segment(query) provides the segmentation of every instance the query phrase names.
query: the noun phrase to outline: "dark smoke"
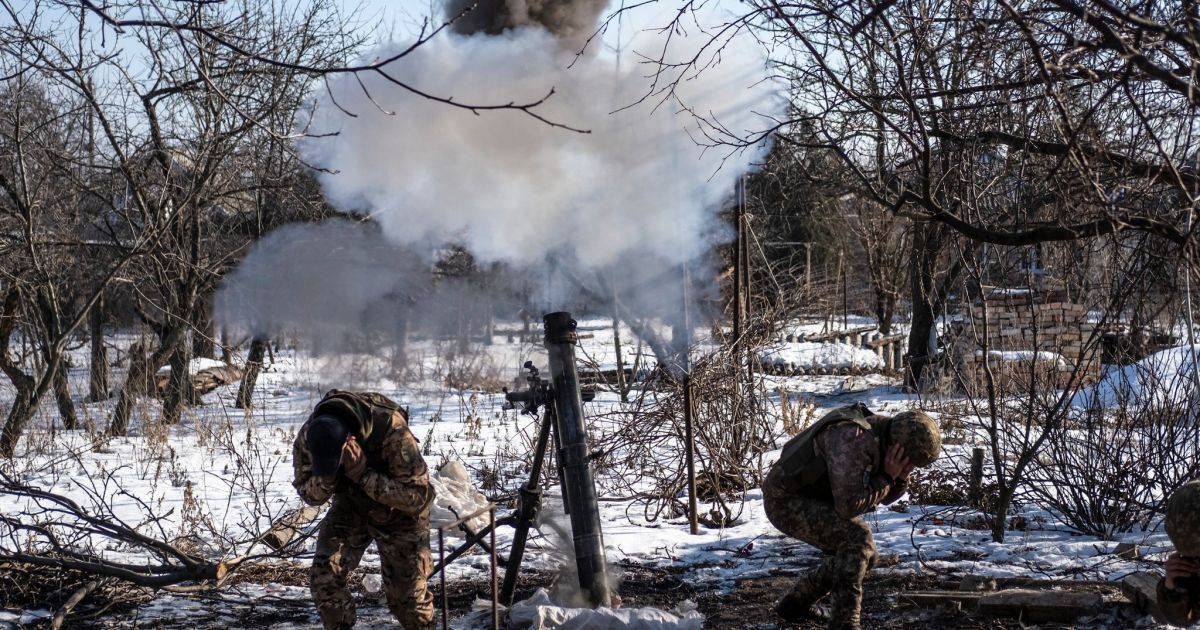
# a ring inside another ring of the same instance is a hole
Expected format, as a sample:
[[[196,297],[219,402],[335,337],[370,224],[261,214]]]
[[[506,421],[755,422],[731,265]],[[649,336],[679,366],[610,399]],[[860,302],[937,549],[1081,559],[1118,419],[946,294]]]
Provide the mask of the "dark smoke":
[[[452,25],[454,31],[463,34],[484,33],[492,36],[517,27],[539,26],[544,28],[568,45],[580,46],[594,33],[600,15],[608,4],[607,0],[448,0],[446,7],[447,18],[452,19],[470,7],[475,6]]]

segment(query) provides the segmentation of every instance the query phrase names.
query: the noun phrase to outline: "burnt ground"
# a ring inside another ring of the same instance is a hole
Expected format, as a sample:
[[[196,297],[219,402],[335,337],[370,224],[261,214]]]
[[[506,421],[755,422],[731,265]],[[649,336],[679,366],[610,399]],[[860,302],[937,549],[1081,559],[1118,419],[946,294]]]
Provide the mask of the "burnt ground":
[[[651,606],[669,609],[690,598],[706,618],[705,628],[787,629],[824,627],[819,623],[782,626],[773,611],[775,600],[791,586],[794,572],[739,580],[731,588],[719,589],[696,583],[685,570],[624,563],[616,565],[622,574],[620,593],[625,607]],[[146,604],[90,620],[77,619],[70,626],[96,628],[187,628],[195,630],[214,628],[287,626],[308,628],[319,627],[311,602],[301,595],[247,594],[236,584],[217,595],[190,594]],[[1103,629],[1132,628],[1146,623],[1130,604],[1125,603],[1116,584],[1079,584],[1073,589],[1100,592],[1106,601],[1100,610],[1071,624],[1023,625],[1016,619],[992,619],[948,606],[926,609],[897,606],[897,596],[901,591],[947,588],[934,577],[877,573],[869,576],[864,585],[864,628],[1012,629],[1027,628],[1080,628]],[[273,585],[307,586],[304,565],[283,565],[258,569],[241,577],[241,585],[269,583]],[[489,593],[486,579],[452,581],[446,591],[452,618],[468,613],[477,596],[486,599]],[[377,596],[358,595],[361,628],[392,627],[391,617]],[[553,587],[555,574],[531,571],[522,574],[517,596],[522,599],[539,587]],[[361,594],[361,572],[352,575],[352,590]],[[434,580],[435,603],[440,604],[441,593]]]
[[[777,575],[740,580],[727,592],[704,588],[698,589],[684,579],[684,572],[626,565],[620,592],[626,606],[655,606],[671,608],[687,597],[692,599],[706,618],[705,628],[791,629],[798,628],[810,629],[825,628],[823,623],[782,624],[773,611],[776,600],[792,586],[795,575]],[[897,595],[903,591],[947,588],[935,578],[877,573],[868,576],[864,584],[863,628],[1017,629],[1034,627],[1015,620],[992,619],[948,606],[938,609],[922,609],[897,606]],[[1038,628],[1077,628],[1112,629],[1136,627],[1142,615],[1124,601],[1118,585],[1079,585],[1078,590],[1101,592],[1106,604],[1094,615],[1079,619],[1073,624],[1039,624]]]

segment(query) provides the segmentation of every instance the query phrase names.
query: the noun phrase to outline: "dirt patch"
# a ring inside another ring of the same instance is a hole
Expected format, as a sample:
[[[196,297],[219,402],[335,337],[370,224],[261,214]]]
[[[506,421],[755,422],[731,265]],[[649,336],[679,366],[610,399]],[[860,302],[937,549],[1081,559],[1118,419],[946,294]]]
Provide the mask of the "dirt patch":
[[[702,588],[698,589],[682,579],[682,573],[658,569],[647,571],[629,568],[627,575],[658,575],[656,579],[633,579],[622,584],[621,594],[628,605],[638,601],[645,602],[638,605],[674,606],[687,597],[692,599],[706,618],[705,628],[825,628],[823,623],[783,624],[774,612],[775,601],[790,589],[796,577],[789,572],[777,575],[739,580],[730,592]],[[995,619],[948,605],[938,608],[918,608],[898,605],[896,596],[903,591],[930,590],[946,587],[935,579],[913,575],[876,575],[869,576],[864,585],[863,628],[1021,629],[1031,627],[1015,619]],[[1128,628],[1136,626],[1142,615],[1121,598],[1118,585],[1089,585],[1072,589],[1099,592],[1105,599],[1105,605],[1094,614],[1079,619],[1073,624],[1040,624],[1038,628]]]
[[[774,612],[775,601],[792,586],[798,570],[794,567],[780,568],[778,574],[737,580],[731,589],[696,583],[690,569],[616,562],[613,573],[620,573],[619,593],[624,607],[656,607],[669,611],[690,598],[705,617],[705,628],[769,629],[824,628],[819,622],[796,625],[781,624]],[[137,610],[90,622],[81,619],[80,627],[137,627],[202,629],[236,627],[262,627],[287,623],[314,627],[318,622],[311,601],[302,594],[248,598],[240,594],[241,586],[268,584],[307,588],[307,563],[258,566],[241,574],[225,592],[193,595],[167,605],[205,610],[183,621],[157,615],[150,610]],[[948,605],[936,608],[917,608],[898,604],[898,595],[905,591],[945,589],[950,585],[933,577],[875,573],[864,582],[864,628],[1012,629],[1028,628],[1015,619],[994,619]],[[1116,584],[1080,584],[1067,587],[1101,593],[1105,602],[1101,609],[1073,624],[1040,624],[1038,628],[1132,628],[1144,617],[1123,600]],[[447,585],[446,599],[452,619],[469,613],[477,599],[489,599],[491,588],[486,578],[452,580]],[[365,594],[360,586],[365,570],[352,573],[350,581],[360,613],[360,628],[390,627],[391,617],[379,594]],[[553,591],[559,576],[553,572],[526,570],[519,577],[516,599],[525,599],[540,587]],[[436,606],[440,611],[442,595],[436,578],[430,582]],[[1001,584],[1001,588],[1033,585],[1025,583]]]

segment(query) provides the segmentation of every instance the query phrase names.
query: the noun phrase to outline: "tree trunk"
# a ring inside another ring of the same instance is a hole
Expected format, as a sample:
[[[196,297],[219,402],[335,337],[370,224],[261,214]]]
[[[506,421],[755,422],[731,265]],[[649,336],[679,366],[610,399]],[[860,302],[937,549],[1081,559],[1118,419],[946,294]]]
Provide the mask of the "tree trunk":
[[[255,337],[251,344],[242,381],[240,385],[236,400],[236,408],[247,409],[252,409],[252,398],[258,375],[262,367],[268,343],[266,337]]]
[[[1003,490],[1000,494],[993,518],[992,527],[991,531],[993,542],[998,543],[1003,543],[1005,539],[1007,526],[1007,514],[1013,495],[1012,488]]]
[[[188,343],[185,335],[182,341],[171,355],[169,363],[171,371],[166,394],[163,402],[162,415],[163,422],[170,425],[176,424],[180,420],[184,407],[197,403],[197,397],[191,376],[190,367],[192,357],[191,352],[193,345]]]
[[[120,392],[108,433],[113,436],[123,436],[127,434],[129,422],[136,399],[149,391],[153,375],[173,352],[173,348],[185,338],[186,326],[177,326],[168,330],[160,347],[148,355],[143,352],[135,353],[131,351],[129,372]]]
[[[215,340],[216,333],[212,313],[212,301],[210,297],[200,299],[197,305],[195,327],[193,335],[192,357],[215,358],[216,345]]]
[[[60,361],[55,371],[52,385],[60,415],[64,428],[68,430],[74,430],[78,428],[78,419],[69,386],[67,363]]]
[[[108,379],[108,367],[106,347],[104,343],[104,325],[103,300],[98,300],[89,313],[90,355],[89,394],[86,402],[97,402],[105,400],[111,397]]]
[[[626,381],[622,346],[620,334],[620,320],[615,314],[615,310],[616,297],[614,291],[614,314],[612,321],[614,344],[614,349],[616,361],[616,385],[622,402],[628,402],[629,388]]]
[[[232,353],[233,349],[229,335],[229,331],[226,329],[222,329],[221,336],[221,361],[228,365],[232,365],[233,360]]]
[[[912,323],[909,335],[906,372],[906,385],[914,389],[920,387],[925,368],[936,358],[936,334],[935,329],[938,298],[935,283],[936,266],[942,243],[941,226],[928,223],[916,223],[914,227],[913,243],[910,252],[910,285],[912,309]]]
[[[16,445],[24,429],[32,418],[36,410],[36,406],[33,400],[34,388],[31,380],[28,387],[22,386],[17,387],[16,395],[5,421],[3,432],[0,435],[0,457],[11,459],[15,453]]]

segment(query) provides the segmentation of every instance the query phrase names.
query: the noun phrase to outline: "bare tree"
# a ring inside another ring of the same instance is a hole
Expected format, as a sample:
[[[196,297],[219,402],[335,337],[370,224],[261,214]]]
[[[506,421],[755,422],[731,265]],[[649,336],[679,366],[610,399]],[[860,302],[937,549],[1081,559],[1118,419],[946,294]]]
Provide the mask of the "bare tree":
[[[767,40],[780,75],[788,80],[792,106],[787,117],[753,134],[712,133],[702,142],[736,148],[772,135],[796,146],[825,151],[840,163],[838,187],[914,222],[910,296],[915,314],[908,347],[914,385],[924,365],[937,358],[933,316],[954,265],[925,264],[939,259],[959,240],[938,226],[979,243],[1015,246],[1083,239],[1127,231],[1151,233],[1184,252],[1190,244],[1200,176],[1195,170],[1197,102],[1193,85],[1197,65],[1194,9],[1190,4],[1119,6],[1103,0],[987,1],[974,3],[897,1],[858,3],[756,1],[713,33],[709,48],[683,65],[699,72],[730,37],[749,36]],[[681,72],[678,64],[662,65],[664,83]],[[689,28],[687,3],[672,26]]]
[[[12,457],[21,433],[33,417],[44,394],[53,389],[65,427],[75,429],[76,417],[66,378],[65,352],[68,342],[119,272],[139,253],[136,247],[90,241],[87,210],[90,200],[105,191],[93,188],[94,174],[81,165],[81,138],[87,116],[77,100],[57,99],[43,85],[23,76],[9,82],[0,97],[0,228],[4,240],[0,254],[6,262],[2,278],[3,298],[0,310],[0,366],[16,390],[16,399],[8,411],[0,438],[0,457]],[[34,343],[37,355],[23,359],[13,357],[11,346],[16,334]]]

